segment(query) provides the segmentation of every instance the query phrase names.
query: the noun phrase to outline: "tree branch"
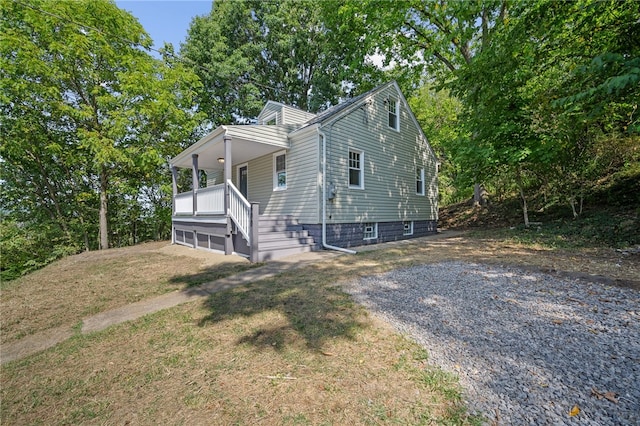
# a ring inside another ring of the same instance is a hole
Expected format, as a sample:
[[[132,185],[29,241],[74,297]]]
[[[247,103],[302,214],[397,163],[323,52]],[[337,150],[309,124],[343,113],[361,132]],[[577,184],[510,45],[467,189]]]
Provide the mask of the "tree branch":
[[[414,32],[424,40],[424,42],[412,39],[405,35],[403,35],[408,41],[421,48],[429,52],[446,66],[449,70],[453,72],[457,70],[457,69],[451,61],[427,43],[432,42],[431,38],[417,28],[410,22],[406,21],[405,25],[412,29]]]

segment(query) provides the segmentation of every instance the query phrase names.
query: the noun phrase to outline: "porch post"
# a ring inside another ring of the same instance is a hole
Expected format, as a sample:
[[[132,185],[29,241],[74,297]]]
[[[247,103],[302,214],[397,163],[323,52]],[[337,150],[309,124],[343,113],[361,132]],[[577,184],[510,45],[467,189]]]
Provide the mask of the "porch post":
[[[251,239],[250,248],[250,260],[252,263],[259,262],[259,202],[251,202],[251,210],[250,241]]]
[[[175,198],[178,193],[177,182],[177,169],[175,166],[171,165],[172,181],[172,196],[173,194],[172,203],[172,212],[174,215],[176,210],[175,202]]]
[[[197,215],[197,195],[199,187],[199,182],[198,159],[198,154],[192,154],[192,194],[193,216]]]
[[[223,138],[224,144],[224,209],[226,217],[226,227],[224,249],[226,255],[231,255],[233,252],[232,229],[231,217],[229,213],[230,205],[230,192],[228,181],[231,180],[232,166],[231,141],[231,137],[225,134]]]
[[[173,165],[171,165],[172,179],[172,216],[174,216],[176,212],[176,205],[175,198],[178,193],[177,184],[177,168]],[[173,219],[172,217],[171,236],[171,243],[175,245],[175,228],[173,224]]]

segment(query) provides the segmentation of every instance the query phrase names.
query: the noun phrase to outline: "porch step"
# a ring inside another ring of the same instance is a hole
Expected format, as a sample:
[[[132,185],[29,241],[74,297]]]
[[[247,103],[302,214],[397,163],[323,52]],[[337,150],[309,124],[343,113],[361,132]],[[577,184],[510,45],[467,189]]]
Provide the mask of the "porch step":
[[[297,219],[290,215],[283,215],[279,216],[269,215],[261,215],[259,223],[259,260],[262,261],[270,260],[294,254],[312,251],[315,244],[314,239],[308,235],[307,231],[303,230]]]
[[[309,252],[313,250],[313,246],[300,246],[302,247],[287,248],[273,249],[264,251],[261,249],[259,253],[259,258],[258,260],[262,262],[276,259],[300,253]]]
[[[278,239],[269,241],[265,241],[261,240],[259,245],[260,251],[272,249],[305,246],[309,245],[312,246],[314,245],[314,239],[311,237],[306,237],[304,238],[292,238]]]
[[[293,217],[288,215],[278,216],[266,216],[262,215],[264,216],[260,216],[259,222],[260,226],[260,230],[265,232],[278,231],[293,231],[302,230],[302,228],[299,224],[298,220]]]
[[[286,239],[300,239],[309,237],[308,231],[304,230],[300,230],[290,231],[283,230],[281,231],[266,231],[260,232],[259,237],[260,242],[264,242],[281,240]]]

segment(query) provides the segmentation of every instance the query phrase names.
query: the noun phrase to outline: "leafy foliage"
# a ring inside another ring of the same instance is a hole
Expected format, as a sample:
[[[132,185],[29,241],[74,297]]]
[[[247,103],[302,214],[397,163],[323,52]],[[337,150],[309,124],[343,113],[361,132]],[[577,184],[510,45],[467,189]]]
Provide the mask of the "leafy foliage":
[[[182,143],[197,126],[200,116],[192,112],[193,88],[198,86],[198,77],[178,63],[166,64],[152,57],[145,50],[151,46],[151,40],[137,20],[107,0],[54,2],[35,0],[24,2],[1,0],[3,14],[0,22],[3,38],[0,47],[0,131],[2,135],[0,170],[3,176],[2,205],[8,218],[33,238],[47,237],[40,242],[50,249],[63,239],[69,247],[106,248],[116,240],[116,244],[127,244],[140,239],[158,237],[163,231],[157,221],[166,220],[168,195],[162,185],[166,176],[166,157],[180,152]],[[139,233],[134,225],[144,221],[158,231]],[[118,238],[124,223],[134,224],[127,238]],[[47,261],[36,251],[35,262]],[[126,209],[128,221],[119,216]],[[119,223],[110,231],[109,222]]]
[[[181,47],[181,54],[192,62],[204,85],[198,93],[199,110],[205,112],[213,125],[244,122],[257,116],[267,100],[274,100],[314,112],[322,110],[359,86],[368,87],[379,82],[382,74],[366,56],[366,51],[352,38],[353,34],[338,17],[340,10],[336,1],[320,2],[308,0],[255,1],[215,0],[210,15],[197,17],[191,23],[186,41]]]

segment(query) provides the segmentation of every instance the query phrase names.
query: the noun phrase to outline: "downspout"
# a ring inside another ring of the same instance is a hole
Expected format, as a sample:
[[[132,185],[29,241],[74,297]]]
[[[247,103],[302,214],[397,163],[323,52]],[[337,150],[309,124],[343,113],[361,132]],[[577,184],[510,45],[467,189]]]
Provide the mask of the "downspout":
[[[327,201],[326,190],[326,153],[327,139],[324,133],[319,130],[318,132],[320,136],[322,136],[323,147],[322,154],[323,155],[322,162],[322,234],[322,244],[323,248],[333,250],[339,251],[351,254],[356,254],[356,251],[331,245],[327,244],[326,239],[326,205]],[[330,125],[329,130],[329,137],[331,134],[332,128],[337,120]]]

